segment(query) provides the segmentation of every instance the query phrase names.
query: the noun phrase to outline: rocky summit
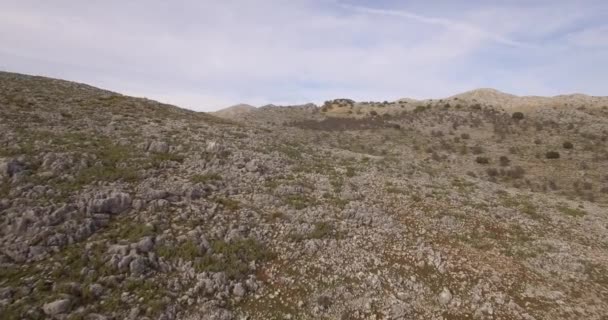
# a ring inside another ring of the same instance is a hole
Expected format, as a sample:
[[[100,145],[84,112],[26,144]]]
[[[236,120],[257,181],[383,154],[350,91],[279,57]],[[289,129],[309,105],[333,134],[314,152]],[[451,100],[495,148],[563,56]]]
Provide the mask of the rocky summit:
[[[215,115],[190,111],[146,99],[130,97],[73,82],[0,72],[0,319],[218,319],[606,319],[608,308],[608,98],[587,96],[517,97],[486,89],[439,100],[404,99],[392,102],[359,102],[344,98],[321,105],[245,107]]]

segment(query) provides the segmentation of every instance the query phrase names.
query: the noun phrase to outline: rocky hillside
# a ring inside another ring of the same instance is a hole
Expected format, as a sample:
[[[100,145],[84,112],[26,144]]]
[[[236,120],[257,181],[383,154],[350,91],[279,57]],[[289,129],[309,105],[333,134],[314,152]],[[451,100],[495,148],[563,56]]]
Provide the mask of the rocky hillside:
[[[65,81],[0,72],[0,319],[604,319],[608,311],[608,110],[599,97],[594,103],[546,104],[513,110],[475,97],[433,101],[359,102],[341,98],[321,106],[263,107],[226,119]]]

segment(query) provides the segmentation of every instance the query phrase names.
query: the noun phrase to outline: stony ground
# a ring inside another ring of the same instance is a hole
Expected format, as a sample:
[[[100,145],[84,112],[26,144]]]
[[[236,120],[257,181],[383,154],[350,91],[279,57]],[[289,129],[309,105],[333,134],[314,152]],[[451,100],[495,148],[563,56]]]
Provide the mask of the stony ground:
[[[419,102],[404,100],[392,103],[357,103],[343,98],[320,106],[264,107],[225,119],[63,81],[0,72],[0,319],[606,319],[608,308],[608,103],[598,98],[591,103],[543,105],[515,111],[489,103],[474,94],[475,100],[457,99]]]

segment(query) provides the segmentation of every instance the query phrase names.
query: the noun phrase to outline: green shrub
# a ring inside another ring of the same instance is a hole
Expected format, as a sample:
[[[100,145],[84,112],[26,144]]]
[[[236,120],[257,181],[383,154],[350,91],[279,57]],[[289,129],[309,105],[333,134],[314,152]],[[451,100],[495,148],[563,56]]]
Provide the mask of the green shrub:
[[[333,227],[329,223],[325,222],[320,222],[315,224],[315,227],[311,233],[309,234],[309,238],[314,239],[320,239],[325,237],[331,234],[332,232]]]
[[[219,197],[214,199],[215,202],[221,205],[226,209],[230,211],[235,211],[239,209],[240,207],[240,203],[236,200],[231,199],[222,197]]]
[[[296,210],[300,210],[305,208],[312,204],[313,202],[310,198],[300,195],[288,195],[285,200],[286,204],[296,209]]]
[[[236,240],[229,242],[217,240],[211,244],[212,254],[206,256],[195,263],[195,268],[200,271],[225,272],[226,276],[231,279],[242,279],[252,272],[249,266],[250,262],[255,261],[259,263],[272,259],[275,255],[254,238]]]
[[[354,168],[349,166],[349,167],[346,168],[346,175],[347,177],[351,177],[355,176],[356,172],[355,174],[355,170]]]
[[[191,177],[191,181],[195,183],[209,183],[209,182],[221,180],[222,178],[219,174],[215,173],[207,173],[205,174],[198,174]]]
[[[581,217],[586,215],[587,213],[586,211],[581,209],[575,208],[570,208],[566,206],[560,206],[559,208],[558,206],[558,210],[564,214],[574,217]]]

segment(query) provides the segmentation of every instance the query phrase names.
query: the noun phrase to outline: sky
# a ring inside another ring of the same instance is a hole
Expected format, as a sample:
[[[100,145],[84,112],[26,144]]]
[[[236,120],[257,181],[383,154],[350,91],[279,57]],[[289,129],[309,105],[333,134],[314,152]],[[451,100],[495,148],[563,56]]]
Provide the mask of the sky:
[[[0,0],[0,70],[47,76],[86,83],[125,94],[149,98],[199,111],[212,111],[240,103],[258,106],[271,103],[281,105],[316,103],[335,98],[349,98],[359,101],[380,101],[404,98],[441,98],[477,88],[492,88],[519,95],[552,95],[574,93],[608,96],[608,1],[604,0],[403,1],[391,0],[366,1],[358,0],[199,0],[165,1],[156,0],[106,1],[58,0],[53,1]]]

